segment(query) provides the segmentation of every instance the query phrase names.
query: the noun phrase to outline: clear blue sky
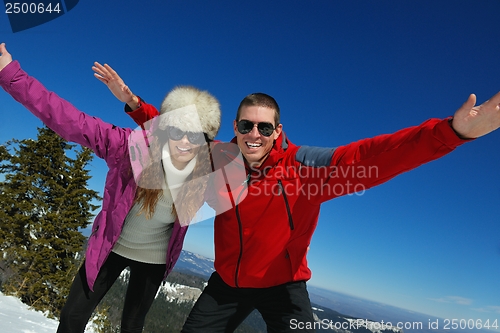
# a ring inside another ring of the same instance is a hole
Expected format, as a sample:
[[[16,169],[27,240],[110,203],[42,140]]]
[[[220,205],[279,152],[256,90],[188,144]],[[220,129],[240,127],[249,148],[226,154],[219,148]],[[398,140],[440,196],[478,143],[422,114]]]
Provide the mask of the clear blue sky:
[[[262,91],[274,96],[280,104],[284,129],[294,143],[321,146],[336,146],[421,123],[430,117],[448,117],[474,92],[481,103],[500,90],[500,0],[403,1],[399,0],[216,1],[184,0],[148,2],[81,0],[74,9],[54,21],[19,33],[12,33],[6,15],[0,12],[0,34],[14,58],[20,61],[25,70],[82,110],[120,126],[135,125],[122,112],[122,106],[92,74],[93,61],[108,62],[119,72],[134,92],[158,107],[166,92],[177,84],[190,84],[211,91],[222,103],[223,117],[219,140],[232,139],[232,122],[238,102],[250,92]],[[451,154],[360,195],[339,198],[324,204],[308,258],[314,274],[310,284],[417,311],[447,318],[500,320],[500,130],[459,148]],[[2,91],[0,95],[0,143],[12,138],[33,138],[40,123]],[[191,226],[184,249],[212,257],[212,222],[202,222]],[[92,164],[92,187],[102,192],[106,165],[96,159]]]

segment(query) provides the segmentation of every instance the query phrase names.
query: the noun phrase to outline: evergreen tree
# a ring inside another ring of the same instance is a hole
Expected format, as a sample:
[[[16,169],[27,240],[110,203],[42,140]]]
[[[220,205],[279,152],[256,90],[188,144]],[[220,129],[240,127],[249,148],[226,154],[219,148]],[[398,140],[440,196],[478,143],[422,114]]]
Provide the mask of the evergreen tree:
[[[91,176],[85,168],[94,156],[89,149],[70,144],[49,129],[45,127],[38,129],[37,140],[27,139],[21,140],[13,139],[0,148],[0,172],[3,176],[0,186],[0,249],[3,254],[3,267],[8,267],[10,275],[3,278],[1,287],[5,293],[15,295],[27,304],[41,310],[48,310],[51,315],[58,316],[67,295],[73,278],[81,262],[81,254],[86,240],[79,230],[88,226],[93,216],[93,211],[99,207],[91,203],[95,200],[101,200],[97,192],[87,188],[87,182]]]

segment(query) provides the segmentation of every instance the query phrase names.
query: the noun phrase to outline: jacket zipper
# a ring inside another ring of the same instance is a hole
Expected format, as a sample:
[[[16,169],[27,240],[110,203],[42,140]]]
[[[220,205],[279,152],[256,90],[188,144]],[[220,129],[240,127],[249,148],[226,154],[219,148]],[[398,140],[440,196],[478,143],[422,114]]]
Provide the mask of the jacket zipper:
[[[243,237],[242,224],[239,212],[239,208],[238,204],[242,194],[245,190],[243,189],[239,194],[236,200],[235,205],[235,211],[238,223],[239,228],[240,250],[239,254],[235,271],[235,285],[237,288],[239,287],[238,282],[238,277],[241,260],[243,253]],[[247,189],[249,186],[249,181],[251,177],[251,173],[250,171],[244,183],[247,183]]]
[[[286,193],[285,191],[282,183],[281,180],[278,180],[278,183],[281,189],[281,192],[283,195],[284,200],[287,212],[289,223],[290,229],[293,230],[294,230],[294,225],[292,217],[290,210],[289,204],[287,198]]]

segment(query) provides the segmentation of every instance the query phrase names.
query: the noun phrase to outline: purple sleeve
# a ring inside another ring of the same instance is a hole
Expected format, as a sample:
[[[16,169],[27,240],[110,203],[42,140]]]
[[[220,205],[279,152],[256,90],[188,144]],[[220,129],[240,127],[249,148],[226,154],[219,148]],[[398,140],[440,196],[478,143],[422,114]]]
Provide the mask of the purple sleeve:
[[[44,123],[48,127],[66,140],[80,144],[93,150],[97,156],[106,160],[108,164],[122,158],[127,151],[127,139],[130,133],[130,129],[124,129],[105,122],[98,118],[89,115],[76,109],[73,105],[56,94],[47,90],[40,82],[23,71],[17,61],[13,61],[0,71],[0,84],[3,89]]]

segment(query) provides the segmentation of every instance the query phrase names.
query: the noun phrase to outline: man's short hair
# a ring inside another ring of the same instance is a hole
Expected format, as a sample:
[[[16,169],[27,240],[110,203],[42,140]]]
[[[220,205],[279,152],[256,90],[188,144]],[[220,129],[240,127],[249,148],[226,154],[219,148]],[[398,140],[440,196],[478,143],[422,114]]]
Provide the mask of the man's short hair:
[[[275,111],[274,122],[276,123],[273,125],[278,126],[280,123],[280,110],[278,104],[274,98],[264,93],[253,93],[246,96],[241,102],[238,108],[236,117],[236,121],[240,121],[241,111],[242,107],[255,106],[266,107],[271,109]]]

